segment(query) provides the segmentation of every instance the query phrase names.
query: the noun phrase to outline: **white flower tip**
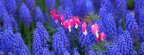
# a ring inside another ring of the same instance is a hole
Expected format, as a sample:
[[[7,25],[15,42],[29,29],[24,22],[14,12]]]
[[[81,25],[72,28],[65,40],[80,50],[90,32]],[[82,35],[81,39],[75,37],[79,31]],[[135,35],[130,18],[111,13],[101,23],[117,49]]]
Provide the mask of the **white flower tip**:
[[[58,20],[55,20],[56,24],[58,23]]]
[[[78,25],[76,23],[75,28],[78,29]]]
[[[63,23],[61,21],[61,25],[63,25]]]
[[[96,33],[96,37],[98,38],[99,37],[99,33],[97,31]]]
[[[69,28],[69,32],[71,32],[71,27],[69,25],[68,30]]]
[[[85,35],[87,35],[87,31],[86,30],[82,33]]]

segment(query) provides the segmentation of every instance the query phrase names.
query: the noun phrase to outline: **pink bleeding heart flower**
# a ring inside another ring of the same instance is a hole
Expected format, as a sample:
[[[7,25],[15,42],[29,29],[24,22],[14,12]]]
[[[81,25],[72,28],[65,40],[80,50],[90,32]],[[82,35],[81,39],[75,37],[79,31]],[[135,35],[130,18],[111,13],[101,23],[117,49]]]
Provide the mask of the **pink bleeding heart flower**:
[[[87,25],[85,21],[82,23],[82,31],[84,35],[87,35],[87,29],[86,31]]]
[[[74,25],[74,23],[73,19],[69,19],[69,23],[72,28]]]
[[[102,40],[106,39],[106,35],[103,31],[102,34],[101,32],[99,36],[94,39],[98,42],[104,41]]]
[[[64,21],[64,17],[61,15],[60,17],[61,25],[63,25]]]
[[[55,19],[56,25],[58,22],[59,15],[58,14],[54,14],[53,17]]]
[[[92,29],[91,30],[92,34],[96,34],[97,38],[99,37],[99,33],[97,32],[100,32],[100,28],[99,28],[98,24],[94,24],[93,26],[92,24]]]
[[[94,39],[98,42],[101,42],[101,37],[99,37],[97,38]]]
[[[51,15],[54,19],[55,14],[55,10],[52,9],[50,12]]]
[[[102,33],[100,33],[101,40],[104,41],[102,40],[106,39],[106,35],[103,31]]]
[[[75,26],[74,25],[74,23],[72,19],[68,19],[70,20],[66,20],[63,24],[64,27],[69,29],[69,32],[71,32],[71,27]]]
[[[68,28],[69,24],[68,26],[68,20],[64,21],[63,24],[64,28]]]
[[[55,14],[55,10],[51,10],[50,13],[55,20],[55,21],[57,25],[59,16],[58,14]]]
[[[52,9],[50,12],[51,15],[53,16],[55,14],[55,10]]]
[[[77,30],[78,26],[80,26],[80,20],[76,17],[74,17],[73,20],[75,24],[75,27]]]

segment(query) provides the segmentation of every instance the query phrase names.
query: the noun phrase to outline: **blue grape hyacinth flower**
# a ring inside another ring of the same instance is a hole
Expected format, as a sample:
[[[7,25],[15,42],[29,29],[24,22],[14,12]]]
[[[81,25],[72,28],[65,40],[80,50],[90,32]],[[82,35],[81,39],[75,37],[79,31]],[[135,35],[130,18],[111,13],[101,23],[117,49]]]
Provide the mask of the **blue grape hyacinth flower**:
[[[138,21],[139,19],[138,24],[139,22],[139,26],[143,31],[144,29],[144,9],[141,9],[140,11]]]
[[[38,52],[44,48],[49,48],[48,44],[46,43],[51,41],[49,39],[49,34],[48,33],[44,27],[41,22],[37,22],[37,27],[34,32],[33,35],[34,33],[33,46],[33,53],[37,53]]]
[[[104,20],[103,21],[104,23],[103,26],[104,24],[107,30],[106,31],[106,33],[108,37],[113,36],[117,34],[116,31],[117,33],[116,25],[115,21],[111,13],[110,12],[107,16],[108,17]]]
[[[0,2],[0,9],[1,7],[0,12],[0,17],[1,17],[6,14],[8,14],[8,13],[3,3],[2,2],[1,0]],[[1,19],[0,21],[2,21]]]
[[[126,26],[125,24],[126,28],[126,30],[130,32],[131,36],[135,36],[140,33],[136,31],[140,30],[138,25],[132,14],[129,12],[128,12],[126,16],[126,20],[125,18],[126,22]]]
[[[9,52],[8,55],[15,55],[11,52]]]
[[[14,30],[17,30],[15,31],[19,30],[18,24],[13,16],[14,15],[9,14],[11,15],[5,14],[2,19],[3,19],[4,26],[3,24],[4,29],[6,29],[10,27],[11,28]]]
[[[116,8],[120,11],[125,11],[127,8],[127,4],[126,6],[127,2],[126,0],[117,0],[115,1],[116,5]]]
[[[2,51],[3,50],[6,54],[10,54],[8,53],[11,52],[16,55],[24,55],[22,54],[30,55],[30,53],[26,45],[25,45],[23,40],[20,34],[18,33],[16,33],[14,34],[11,28],[7,28],[2,35],[2,37],[3,37],[5,38],[1,38],[1,43],[3,47]]]
[[[45,21],[43,14],[43,13],[40,8],[40,7],[37,6],[35,10],[35,19],[38,23],[38,21],[43,22]]]
[[[14,15],[16,13],[17,9],[16,0],[6,0],[6,4],[5,2],[6,6],[4,6],[8,9],[7,10],[9,13]]]
[[[96,55],[96,52],[93,50],[91,50],[87,53],[90,55]]]
[[[18,55],[30,55],[30,52],[28,48],[25,44],[23,39],[22,38],[21,34],[19,33],[16,33],[14,34],[16,38],[17,36],[17,43],[16,41],[17,45],[16,43],[14,48],[16,49],[16,52],[19,52]]]
[[[118,41],[118,48],[119,48],[121,53],[125,55],[128,54],[128,47],[127,43],[125,39],[125,36],[124,35],[120,35]]]
[[[125,0],[117,0],[115,1],[116,7],[116,14],[119,16],[116,18],[121,19],[119,18],[124,18],[126,15],[126,13],[124,13],[127,9],[127,1]]]
[[[110,43],[106,43],[106,45],[105,45],[108,51],[107,52],[108,55],[123,55],[120,53],[120,49],[119,49],[117,44],[115,43],[114,43],[111,45],[108,44]]]
[[[103,5],[102,4],[98,14],[103,23],[106,24],[105,21],[107,15],[107,11],[105,6]]]
[[[75,10],[75,14],[74,12],[75,15],[83,18],[85,14],[84,1],[85,0],[74,0],[74,8],[77,8],[73,10]],[[80,13],[77,13],[78,12]]]
[[[74,54],[72,55],[80,55],[78,51],[77,52],[77,48],[74,48]]]
[[[26,5],[23,3],[22,3],[20,7],[20,18],[28,28],[29,26],[32,21],[31,13],[30,12]]]
[[[73,1],[71,0],[60,0],[60,5],[64,7],[64,8],[67,7],[71,7],[72,10],[73,6]]]
[[[117,31],[118,35],[124,34],[123,33],[123,28],[120,26],[119,25]]]
[[[101,5],[105,6],[106,9],[108,13],[114,14],[113,10],[114,12],[114,10],[113,6],[110,0],[100,0],[101,4]]]
[[[66,7],[67,8],[71,11],[69,12],[73,14],[74,10],[74,5],[72,0],[60,0],[60,6],[64,7],[66,11]]]
[[[25,0],[25,3],[28,8],[31,12],[35,10],[36,4],[35,5],[35,0]]]
[[[3,23],[3,28],[6,29],[11,28],[12,30],[12,22],[9,16],[10,15],[5,14],[2,18],[4,22],[3,21],[4,25]]]
[[[141,43],[140,51],[140,55],[143,55],[144,53],[144,42]]]
[[[94,13],[95,11],[93,3],[91,0],[85,0],[84,4],[86,5],[84,5],[86,10],[85,9],[86,12],[84,13],[88,15],[91,11],[92,12]]]
[[[56,7],[56,0],[45,0],[45,3],[48,11],[49,11],[50,13],[51,9],[55,9]]]
[[[13,29],[18,30],[19,30],[19,27],[17,21],[13,15],[11,14],[10,13],[9,18],[10,18]]]
[[[17,9],[18,8],[19,8],[22,3],[22,0],[16,0]]]
[[[67,16],[63,16],[65,17],[64,20],[72,19],[69,17],[72,16],[73,16],[72,9],[71,11],[70,7],[65,7],[64,14],[69,15]]]
[[[49,51],[48,49],[44,48],[40,50],[37,52],[33,54],[35,55],[52,55]]]
[[[140,14],[141,6],[141,0],[134,0],[135,4],[134,3],[134,7],[135,5],[134,10],[136,21],[139,21]]]
[[[54,44],[52,44],[55,54],[64,54],[65,52],[66,51],[67,51],[70,46],[68,38],[66,34],[65,35],[65,30],[61,27],[59,27],[58,29],[58,33],[57,31],[52,37],[53,39],[52,43]]]

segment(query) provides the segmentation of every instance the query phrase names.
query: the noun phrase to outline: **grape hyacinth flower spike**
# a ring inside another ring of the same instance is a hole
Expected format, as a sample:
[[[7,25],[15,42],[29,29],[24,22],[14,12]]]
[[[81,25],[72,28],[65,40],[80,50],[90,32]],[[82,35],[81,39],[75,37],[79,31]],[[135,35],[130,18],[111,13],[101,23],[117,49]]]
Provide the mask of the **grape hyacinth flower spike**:
[[[31,12],[34,11],[34,10],[36,6],[36,0],[26,0],[24,1],[26,5]]]
[[[38,23],[38,21],[43,22],[45,21],[43,13],[40,7],[38,5],[35,9],[35,19]]]
[[[80,55],[78,51],[77,52],[77,48],[74,48],[74,54],[72,55]]]
[[[8,12],[14,15],[16,12],[17,8],[16,4],[16,0],[6,0],[5,5],[7,6],[5,6]]]
[[[34,34],[33,39],[34,37],[33,42],[33,53],[36,55],[38,54],[36,53],[40,53],[38,52],[45,48],[48,48],[49,47],[47,43],[48,42],[50,42],[49,35],[42,23],[43,22],[37,22],[37,26],[36,24],[37,27],[33,33]]]
[[[143,55],[144,53],[144,42],[141,43],[140,51],[140,55]]]
[[[30,11],[25,4],[26,3],[22,3],[20,7],[20,17],[26,26],[29,27],[29,26],[32,21],[32,19]]]

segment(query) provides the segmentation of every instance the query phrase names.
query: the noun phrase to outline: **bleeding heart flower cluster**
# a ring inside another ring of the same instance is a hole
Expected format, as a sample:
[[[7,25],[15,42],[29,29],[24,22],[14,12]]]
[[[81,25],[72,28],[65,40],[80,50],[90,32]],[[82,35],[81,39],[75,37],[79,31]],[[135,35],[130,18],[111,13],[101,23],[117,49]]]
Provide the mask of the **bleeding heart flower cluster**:
[[[72,19],[64,20],[64,15],[60,15],[56,13],[57,11],[52,9],[50,12],[50,13],[53,19],[54,18],[57,25],[59,19],[61,24],[64,28],[65,28],[69,30],[69,32],[71,32],[71,28],[75,26],[76,30],[81,24],[82,26],[82,31],[84,35],[87,35],[87,24],[88,22],[81,18],[77,16],[75,16],[69,17]],[[106,34],[104,32],[100,32],[100,26],[99,28],[98,24],[94,23],[96,24],[92,24],[91,27],[92,27],[91,30],[92,34],[96,35],[95,41],[96,40],[98,42],[99,42],[103,41],[106,37]],[[81,19],[83,22],[82,24],[80,21]]]

